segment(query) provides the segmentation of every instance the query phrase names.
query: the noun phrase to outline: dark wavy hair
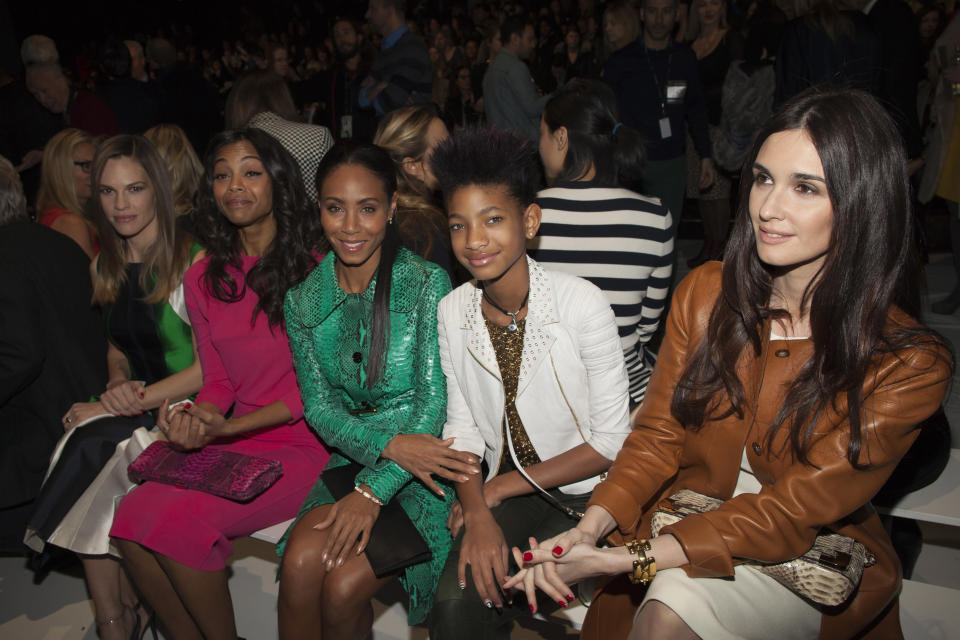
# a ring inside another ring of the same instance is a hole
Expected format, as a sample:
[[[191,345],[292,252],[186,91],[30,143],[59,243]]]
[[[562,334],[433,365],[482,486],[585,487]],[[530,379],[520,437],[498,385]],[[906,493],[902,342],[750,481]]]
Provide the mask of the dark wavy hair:
[[[204,163],[204,184],[199,193],[199,206],[195,218],[197,232],[210,258],[204,276],[205,285],[216,299],[226,302],[236,302],[243,298],[248,285],[259,297],[251,321],[251,326],[261,311],[267,316],[271,327],[283,326],[283,300],[287,290],[304,279],[317,263],[313,252],[323,250],[326,244],[321,232],[318,215],[309,207],[298,164],[277,140],[261,130],[250,128],[224,131],[216,135],[209,144]],[[277,228],[276,235],[264,255],[250,271],[243,282],[238,282],[233,275],[242,267],[241,231],[222,214],[213,196],[214,167],[219,153],[225,146],[247,141],[255,148],[272,185],[272,206]]]
[[[551,133],[562,126],[566,128],[569,142],[562,171],[555,179],[563,181],[580,180],[593,166],[596,174],[593,181],[602,186],[636,186],[641,178],[645,161],[644,140],[639,133],[621,122],[616,96],[608,85],[599,81],[576,78],[565,85],[553,95],[544,108],[543,119]]]
[[[458,188],[471,185],[501,185],[523,208],[534,202],[540,182],[540,170],[539,161],[535,147],[529,140],[505,129],[494,127],[468,127],[458,131],[437,146],[430,158],[431,167],[446,202]]]
[[[386,354],[389,347],[390,321],[389,305],[393,266],[400,247],[398,222],[386,226],[377,273],[370,323],[370,346],[366,369],[367,388],[371,390],[381,376]],[[320,207],[323,201],[323,185],[327,177],[336,169],[344,165],[360,165],[379,179],[383,186],[387,202],[391,201],[398,189],[397,168],[387,151],[376,145],[348,140],[341,140],[328,152],[319,165],[316,176],[316,185]],[[394,216],[400,215],[395,211]]]
[[[711,312],[705,338],[692,353],[672,397],[672,414],[686,429],[700,429],[706,421],[744,415],[745,391],[736,367],[746,348],[760,358],[764,339],[760,332],[769,319],[789,317],[786,310],[771,305],[774,268],[759,261],[748,202],[754,178],[754,162],[764,142],[775,132],[805,130],[820,156],[833,213],[831,236],[824,263],[803,294],[800,308],[808,309],[814,353],[795,378],[765,437],[768,449],[781,429],[789,429],[789,445],[796,458],[806,465],[818,418],[827,410],[839,408],[846,400],[849,437],[846,457],[855,468],[864,468],[860,461],[865,424],[863,385],[873,363],[881,356],[909,348],[922,348],[937,355],[944,342],[923,325],[888,326],[888,313],[893,305],[915,318],[919,316],[920,266],[915,252],[905,150],[893,120],[872,96],[858,90],[815,87],[793,97],[760,129],[742,171],[740,203],[725,255],[721,292]]]

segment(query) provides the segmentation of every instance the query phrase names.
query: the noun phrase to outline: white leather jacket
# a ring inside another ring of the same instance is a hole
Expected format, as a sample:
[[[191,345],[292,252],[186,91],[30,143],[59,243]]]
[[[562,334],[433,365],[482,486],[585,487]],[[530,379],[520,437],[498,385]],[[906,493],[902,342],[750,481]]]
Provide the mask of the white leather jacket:
[[[516,406],[526,432],[541,461],[549,459],[586,442],[607,459],[614,460],[630,428],[628,406],[628,379],[614,315],[602,291],[583,279],[559,272],[546,271],[529,257],[530,289]],[[487,481],[497,473],[503,444],[504,390],[495,354],[481,311],[482,290],[471,280],[441,299],[438,312],[441,364],[447,379],[447,415],[443,438],[455,437],[454,448],[484,457],[490,469]],[[559,487],[566,494],[589,493],[600,480],[599,475]],[[506,443],[515,465],[520,466],[510,442]]]

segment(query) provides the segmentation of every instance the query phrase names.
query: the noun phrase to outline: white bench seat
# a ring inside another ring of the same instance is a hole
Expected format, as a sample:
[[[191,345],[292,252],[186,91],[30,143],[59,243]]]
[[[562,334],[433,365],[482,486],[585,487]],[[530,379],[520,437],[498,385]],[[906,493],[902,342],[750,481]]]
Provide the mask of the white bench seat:
[[[960,637],[960,590],[908,580],[904,580],[900,598],[900,617],[905,640],[948,640]]]
[[[276,544],[287,530],[294,519],[291,519],[257,531],[251,534],[250,537],[274,544]]]
[[[960,526],[960,449],[952,449],[949,461],[941,476],[932,484],[905,496],[894,507],[876,508],[882,513],[905,518],[954,526]]]

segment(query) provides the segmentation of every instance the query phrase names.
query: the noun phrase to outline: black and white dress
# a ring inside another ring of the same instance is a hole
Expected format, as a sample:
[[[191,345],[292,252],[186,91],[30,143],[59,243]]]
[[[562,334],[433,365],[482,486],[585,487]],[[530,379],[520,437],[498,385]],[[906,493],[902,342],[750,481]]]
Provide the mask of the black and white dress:
[[[624,188],[599,186],[589,181],[559,183],[541,191],[536,199],[543,212],[539,234],[528,244],[532,257],[548,269],[565,272],[584,278],[603,290],[615,314],[629,377],[631,410],[642,402],[655,359],[646,347],[657,328],[666,303],[672,270],[674,248],[670,211],[656,198],[648,197]]]

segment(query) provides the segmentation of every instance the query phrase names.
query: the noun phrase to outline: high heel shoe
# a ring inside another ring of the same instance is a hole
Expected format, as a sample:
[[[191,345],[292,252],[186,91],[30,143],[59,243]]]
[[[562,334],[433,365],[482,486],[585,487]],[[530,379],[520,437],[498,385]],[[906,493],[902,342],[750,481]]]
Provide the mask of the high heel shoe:
[[[131,640],[141,640],[147,629],[150,629],[153,640],[158,640],[158,633],[155,612],[149,610],[145,623],[141,629],[139,610],[143,607],[145,612],[147,612],[146,608],[142,606],[142,601],[138,601],[131,608],[135,616],[137,623],[135,629],[135,634],[131,635]]]

